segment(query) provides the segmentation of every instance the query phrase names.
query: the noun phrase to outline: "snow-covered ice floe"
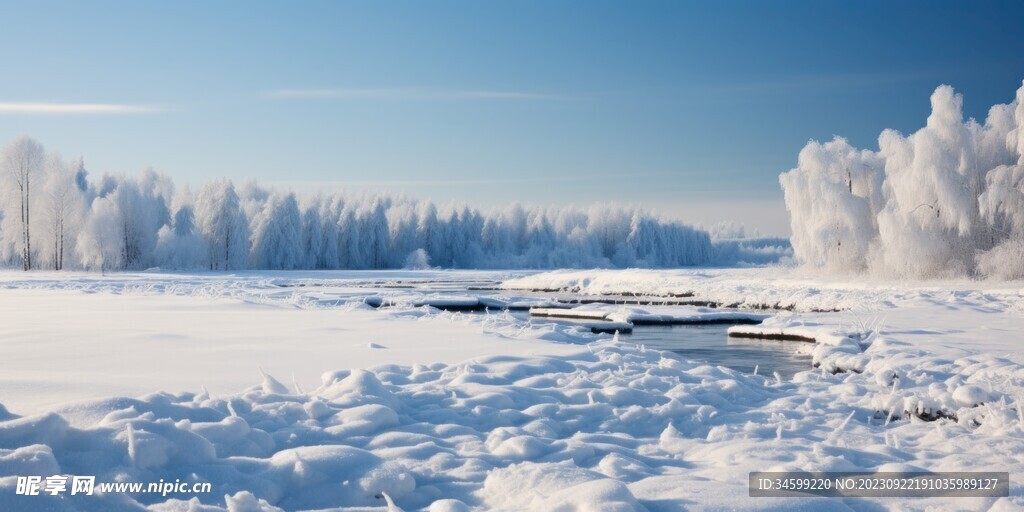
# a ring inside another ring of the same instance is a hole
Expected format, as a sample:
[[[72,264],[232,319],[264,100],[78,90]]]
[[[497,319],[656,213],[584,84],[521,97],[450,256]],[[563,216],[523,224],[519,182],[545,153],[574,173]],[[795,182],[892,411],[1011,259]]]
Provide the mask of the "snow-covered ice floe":
[[[771,315],[741,311],[731,311],[689,306],[647,306],[643,308],[610,304],[588,304],[575,307],[535,307],[529,309],[531,316],[542,317],[551,317],[571,320],[596,332],[632,332],[634,325],[686,325],[759,323]]]
[[[964,279],[913,281],[873,280],[864,276],[823,277],[817,274],[790,267],[762,267],[758,268],[703,268],[672,270],[563,270],[513,277],[504,281],[501,286],[508,291],[529,290],[563,291],[590,297],[613,296],[627,294],[637,297],[660,298],[686,298],[694,302],[704,302],[722,306],[762,309],[790,310],[800,312],[831,312],[886,305],[884,303],[930,296],[934,297],[952,294],[964,297],[981,294],[1019,310],[1024,309],[1024,281],[975,281]]]
[[[536,328],[506,313],[470,315],[421,307],[372,309],[361,302],[368,294],[339,281],[306,288],[218,283],[170,277],[148,289],[141,278],[131,290],[104,279],[60,286],[93,293],[37,291],[7,292],[0,305],[29,304],[37,312],[50,296],[56,304],[116,304],[153,329],[154,308],[216,309],[216,317],[246,318],[257,330],[280,324],[294,330],[312,322],[297,338],[278,330],[298,362],[312,340],[350,339],[354,363],[324,374],[319,385],[281,384],[271,366],[260,383],[242,392],[188,391],[91,400],[22,416],[0,410],[0,510],[614,510],[761,509],[1016,510],[1024,506],[1024,487],[1013,477],[1024,471],[1024,362],[1017,337],[1024,329],[1024,286],[1020,283],[949,282],[883,283],[816,280],[787,269],[700,270],[555,272],[506,280],[505,287],[573,289],[579,294],[630,293],[662,296],[686,294],[723,304],[786,306],[793,311],[750,311],[766,317],[762,324],[733,326],[735,333],[804,336],[815,342],[798,344],[812,353],[814,366],[787,381],[776,375],[747,374],[631,344],[626,339]],[[1009,471],[1011,476],[1010,498],[874,499],[748,498],[748,472],[771,471]],[[98,481],[182,481],[210,483],[214,492],[202,495],[13,496],[16,475],[95,474]],[[676,320],[730,312],[713,309],[586,305],[579,310],[605,314],[598,321],[631,321],[669,313]],[[54,322],[37,325],[30,339],[19,317],[4,328],[5,349],[40,340],[64,327]],[[156,335],[117,322],[117,344],[139,343]],[[249,353],[207,351],[203,353],[227,372]],[[448,354],[439,340],[459,337],[472,351]],[[199,332],[223,333],[202,323]]]
[[[758,324],[772,315],[755,312],[718,309],[688,306],[655,306],[637,307],[603,304],[589,304],[582,306],[567,308],[555,308],[539,307],[530,309],[531,315],[598,320],[603,320],[628,324],[653,325],[677,325],[723,323],[741,324],[746,323]]]
[[[427,307],[449,311],[515,310],[528,310],[538,307],[545,308],[568,307],[551,299],[537,298],[501,298],[482,296],[431,295],[422,296],[411,295],[392,297],[370,296],[363,299],[364,303],[372,307],[410,307],[414,308]]]

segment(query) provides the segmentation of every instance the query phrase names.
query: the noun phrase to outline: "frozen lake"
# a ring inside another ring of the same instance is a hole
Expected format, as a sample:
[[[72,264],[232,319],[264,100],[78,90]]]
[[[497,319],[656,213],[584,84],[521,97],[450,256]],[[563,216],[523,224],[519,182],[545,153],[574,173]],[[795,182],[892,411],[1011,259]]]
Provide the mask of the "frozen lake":
[[[798,372],[811,369],[811,356],[800,351],[804,342],[731,338],[727,336],[728,322],[709,324],[687,325],[638,325],[631,332],[619,334],[623,343],[633,343],[653,349],[671,351],[686,359],[722,366],[746,373],[758,372],[763,375],[771,375],[775,372],[788,379]],[[548,300],[567,307],[581,303],[595,302],[621,303],[628,305],[657,303],[674,304],[686,300],[678,298],[621,294],[597,298],[564,291],[539,290],[529,291],[516,291],[516,295],[510,295],[508,291],[494,289],[500,282],[486,279],[450,279],[439,276],[431,279],[372,281],[361,284],[370,292],[383,295],[398,293],[422,294],[425,299],[450,297],[491,299],[509,304],[520,305],[521,309],[511,312],[512,316],[534,326],[547,324],[574,325],[573,320],[532,316],[521,305],[532,300]]]
[[[115,395],[134,396],[158,390],[194,391],[204,386],[216,393],[237,392],[258,382],[260,368],[307,389],[316,386],[322,372],[346,368],[431,361],[454,362],[475,356],[570,352],[580,350],[579,345],[610,338],[612,334],[595,334],[578,321],[529,316],[530,306],[580,307],[579,302],[679,302],[672,298],[616,296],[593,297],[567,291],[502,290],[500,282],[529,272],[429,271],[375,271],[303,272],[175,273],[118,273],[105,275],[66,273],[8,274],[2,284],[6,298],[0,311],[8,320],[0,331],[7,340],[0,402],[20,413],[43,410],[67,402]],[[757,366],[760,374],[770,376],[776,371],[787,380],[797,372],[811,369],[811,357],[797,353],[804,343],[728,339],[725,325],[676,326],[638,325],[630,333],[622,332],[620,342],[673,351],[686,359],[724,366],[748,374]],[[491,310],[441,311],[421,304],[484,301]],[[724,312],[728,310],[670,306],[641,306],[649,310]],[[387,301],[388,307],[367,307],[372,300]],[[515,310],[502,313],[502,304]]]

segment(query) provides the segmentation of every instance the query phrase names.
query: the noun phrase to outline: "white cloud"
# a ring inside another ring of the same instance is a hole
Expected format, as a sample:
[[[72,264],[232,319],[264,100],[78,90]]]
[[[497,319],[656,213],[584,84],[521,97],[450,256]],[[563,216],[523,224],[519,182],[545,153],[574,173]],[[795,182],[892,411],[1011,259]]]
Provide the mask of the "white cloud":
[[[70,103],[48,102],[0,102],[0,114],[132,114],[162,112],[167,109],[163,107],[148,105],[113,104],[105,103]]]
[[[543,94],[525,92],[494,90],[451,90],[414,87],[401,87],[397,88],[329,88],[287,89],[272,91],[267,94],[272,97],[285,98],[367,98],[390,99],[445,100],[476,99],[518,99],[523,100],[554,99],[554,96]]]

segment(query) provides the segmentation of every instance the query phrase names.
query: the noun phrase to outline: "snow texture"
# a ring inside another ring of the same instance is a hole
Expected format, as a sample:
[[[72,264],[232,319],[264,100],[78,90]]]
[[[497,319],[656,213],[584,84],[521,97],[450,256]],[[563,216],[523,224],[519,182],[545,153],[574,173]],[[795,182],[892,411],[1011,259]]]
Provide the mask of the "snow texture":
[[[868,272],[883,276],[925,278],[980,275],[1014,280],[1024,276],[1024,86],[1018,89],[1014,102],[992,106],[984,123],[963,119],[963,99],[948,86],[939,86],[931,96],[931,114],[923,128],[909,135],[886,129],[878,138],[878,151],[856,149],[840,136],[826,143],[812,141],[800,152],[797,167],[781,175],[780,179],[791,218],[793,252],[799,262],[831,272],[855,273]]]
[[[342,273],[246,276],[133,274],[55,279],[42,275],[6,274],[1,280],[8,287],[0,303],[69,298],[99,304],[123,297],[140,325],[171,325],[142,311],[175,303],[207,309],[219,304],[271,319],[256,328],[281,322],[292,329],[320,312],[348,321],[364,358],[388,358],[324,372],[318,385],[286,385],[270,366],[252,374],[248,390],[222,393],[174,390],[127,398],[96,399],[26,416],[0,409],[0,507],[4,510],[320,510],[567,510],[790,509],[1011,510],[1024,506],[1024,486],[1011,480],[1011,498],[936,500],[892,499],[824,500],[747,498],[747,473],[752,470],[891,471],[1024,470],[1024,360],[1016,336],[1024,327],[1024,283],[932,282],[895,287],[891,282],[810,281],[796,269],[734,269],[674,271],[569,271],[517,276],[504,282],[506,288],[572,289],[581,296],[614,293],[787,304],[795,311],[772,312],[762,325],[733,328],[806,335],[816,343],[803,343],[817,365],[787,381],[684,360],[676,355],[633,345],[620,338],[564,330],[545,333],[506,315],[465,315],[424,307],[368,308],[357,291],[359,282],[382,282],[382,274]],[[96,474],[101,481],[187,480],[211,483],[215,492],[201,496],[13,497],[14,474]],[[459,333],[481,337],[462,358],[436,363],[432,351],[415,353],[415,345]],[[584,310],[623,315],[708,313],[697,308],[586,306]],[[314,327],[277,344],[299,353],[316,338],[336,340],[339,331]],[[3,339],[24,345],[27,331],[44,338],[62,328],[50,321],[30,331],[13,324]],[[440,275],[485,281],[495,274],[426,272],[392,273],[408,282]],[[207,355],[226,372],[240,356],[237,350]],[[501,354],[526,343],[533,353]],[[199,324],[199,332],[215,332],[213,325]],[[485,338],[500,348],[487,354]],[[87,336],[87,342],[102,345],[102,338]],[[386,325],[412,327],[383,332]]]

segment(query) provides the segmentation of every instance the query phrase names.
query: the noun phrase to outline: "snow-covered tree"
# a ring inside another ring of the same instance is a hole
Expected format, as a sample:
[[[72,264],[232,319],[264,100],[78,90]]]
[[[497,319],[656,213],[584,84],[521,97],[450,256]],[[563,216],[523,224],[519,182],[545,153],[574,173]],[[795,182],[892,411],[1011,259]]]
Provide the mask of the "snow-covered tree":
[[[155,262],[162,267],[176,269],[202,269],[210,262],[205,241],[196,228],[194,209],[192,205],[187,202],[178,206],[173,217],[173,224],[164,226],[159,230],[157,245],[155,252]]]
[[[364,261],[361,243],[361,226],[357,218],[355,205],[347,203],[341,212],[337,221],[338,229],[338,262],[339,268],[357,269],[364,268]]]
[[[780,177],[793,230],[792,244],[796,258],[809,265],[834,271],[868,271],[887,276],[930,277],[956,275],[1024,275],[1024,232],[1024,191],[1022,187],[1024,148],[1021,134],[1024,129],[1024,85],[1010,104],[993,106],[983,125],[972,119],[964,121],[961,96],[947,86],[939,86],[931,96],[932,111],[924,127],[909,135],[886,129],[879,137],[879,151],[857,150],[840,138],[824,144],[812,141],[801,151],[798,166]]]
[[[150,175],[144,174],[137,180],[124,178],[112,192],[94,200],[90,209],[89,219],[77,240],[78,251],[85,267],[95,269],[140,269],[153,265],[159,230],[170,221],[165,199],[160,190],[155,187]]]
[[[7,144],[0,155],[0,171],[6,179],[6,184],[13,196],[5,202],[4,211],[8,212],[4,219],[9,219],[5,231],[12,231],[13,224],[19,232],[18,245],[23,270],[33,269],[31,239],[33,186],[37,177],[43,172],[46,157],[43,145],[26,136],[21,136]],[[15,206],[19,210],[17,214],[11,216]]]
[[[195,196],[187,185],[178,191],[168,177],[148,169],[134,176],[106,174],[92,181],[80,159],[67,166],[58,156],[46,157],[38,143],[23,138],[9,144],[0,163],[8,172],[29,161],[28,197],[20,194],[16,178],[26,173],[6,172],[2,191],[14,191],[0,206],[0,264],[53,268],[136,269],[157,265],[166,268],[226,270],[247,267],[281,269],[320,268],[392,268],[433,265],[467,268],[633,265],[673,266],[707,263],[710,257],[710,240],[703,232],[620,205],[598,205],[585,210],[514,205],[485,212],[453,204],[439,209],[433,202],[376,194],[316,194],[304,197],[265,188],[250,179],[238,189],[225,178],[203,184]],[[993,194],[986,200],[1001,205],[1014,203],[1004,194],[998,198]],[[30,244],[30,234],[44,234],[43,243]],[[31,204],[31,216],[22,206]]]
[[[376,200],[370,207],[366,213],[364,227],[362,232],[365,238],[364,242],[366,262],[366,266],[370,268],[382,268],[386,266],[391,243],[390,242],[388,224],[385,207],[382,201]]]
[[[443,246],[441,229],[439,224],[436,206],[432,202],[421,203],[417,216],[418,221],[417,230],[417,247],[424,249],[432,262],[446,261],[445,254],[443,254]]]
[[[80,181],[84,168],[79,160],[69,167],[56,155],[50,155],[47,159],[47,170],[43,188],[43,215],[49,240],[47,247],[43,254],[48,261],[47,267],[56,270],[62,270],[65,266],[66,257],[74,253],[74,242],[77,236],[77,231],[87,207],[85,192]]]
[[[304,251],[306,244],[303,240],[303,224],[295,194],[290,193],[285,195],[276,194],[267,199],[266,205],[255,223],[252,242],[252,260],[254,268],[284,270],[302,268],[307,262]]]
[[[195,214],[199,232],[205,240],[209,259],[209,269],[214,270],[240,269],[245,267],[249,251],[249,227],[247,219],[241,208],[240,200],[232,182],[226,178],[210,182],[203,186],[197,198]]]
[[[388,229],[390,244],[390,257],[388,265],[392,267],[401,267],[406,266],[408,256],[417,249],[417,226],[418,222],[415,211],[415,207],[410,201],[401,201],[387,211]],[[412,264],[420,264],[415,262]]]
[[[317,268],[328,269],[340,268],[340,233],[338,220],[344,207],[344,200],[338,195],[332,197],[321,205],[319,215],[323,240],[323,248],[318,260]]]
[[[321,198],[317,197],[303,209],[302,216],[302,239],[303,263],[302,268],[314,269],[321,268],[325,268],[319,263],[323,260],[324,244],[325,246],[323,224],[320,217],[320,210]]]

